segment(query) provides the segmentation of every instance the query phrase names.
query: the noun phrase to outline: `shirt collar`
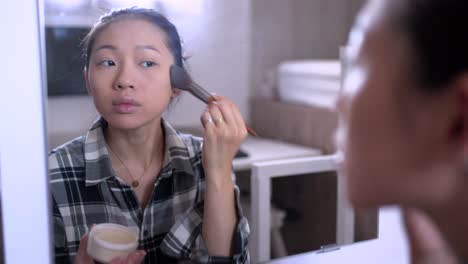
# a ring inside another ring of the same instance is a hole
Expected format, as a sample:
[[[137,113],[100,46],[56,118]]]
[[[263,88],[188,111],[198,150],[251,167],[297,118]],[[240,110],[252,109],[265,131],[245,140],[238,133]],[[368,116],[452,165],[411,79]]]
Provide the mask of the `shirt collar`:
[[[108,147],[104,135],[104,129],[107,125],[107,122],[100,116],[91,126],[86,135],[84,146],[84,153],[86,176],[86,186],[94,185],[106,180],[109,178],[114,177],[114,174],[109,157]],[[165,146],[163,163],[161,171],[164,172],[170,172],[174,169],[183,171],[189,174],[193,175],[194,173],[190,159],[183,159],[179,158],[181,151],[187,153],[192,157],[194,154],[192,149],[189,150],[187,145],[184,141],[182,137],[166,120],[162,119],[161,123],[163,129],[165,140]]]

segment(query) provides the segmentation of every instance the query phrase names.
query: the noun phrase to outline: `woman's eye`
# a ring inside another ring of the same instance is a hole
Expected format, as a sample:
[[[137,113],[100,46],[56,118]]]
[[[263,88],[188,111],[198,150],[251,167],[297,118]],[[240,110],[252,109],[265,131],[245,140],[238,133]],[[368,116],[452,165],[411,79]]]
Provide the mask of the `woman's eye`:
[[[157,64],[151,61],[145,61],[140,64],[144,67],[151,67],[156,65]]]
[[[103,60],[105,61],[101,61],[99,64],[99,65],[108,67],[111,66],[115,66],[115,62],[108,60]]]

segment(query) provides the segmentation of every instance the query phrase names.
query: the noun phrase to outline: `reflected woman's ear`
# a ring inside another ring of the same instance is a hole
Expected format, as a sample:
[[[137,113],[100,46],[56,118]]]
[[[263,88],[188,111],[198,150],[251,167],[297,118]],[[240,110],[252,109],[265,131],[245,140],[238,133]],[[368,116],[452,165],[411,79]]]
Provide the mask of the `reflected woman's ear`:
[[[85,67],[83,73],[84,73],[84,77],[87,91],[90,96],[93,96],[92,90],[90,85],[89,78],[87,70],[88,70],[86,66]]]
[[[456,148],[455,150],[465,158],[468,153],[468,73],[463,74],[453,82],[452,90],[454,91],[451,103],[454,107],[453,115],[452,119],[449,133],[452,144]]]
[[[466,149],[468,149],[468,73],[465,73],[457,80],[456,85],[457,94],[456,107],[458,113],[459,119],[457,128],[463,143]]]
[[[181,93],[183,91],[177,88],[172,88],[172,93],[171,98],[175,98],[179,96]]]

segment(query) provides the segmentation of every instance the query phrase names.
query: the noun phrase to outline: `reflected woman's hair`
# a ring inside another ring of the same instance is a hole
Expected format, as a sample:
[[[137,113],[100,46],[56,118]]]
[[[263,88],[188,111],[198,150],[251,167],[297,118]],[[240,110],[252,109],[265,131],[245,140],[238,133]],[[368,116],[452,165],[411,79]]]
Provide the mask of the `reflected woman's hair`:
[[[131,18],[142,19],[151,23],[163,31],[166,37],[166,45],[173,55],[175,64],[183,68],[183,61],[181,40],[177,29],[167,18],[151,9],[132,7],[131,8],[119,9],[101,17],[97,23],[93,27],[85,38],[83,39],[84,55],[86,62],[86,67],[89,67],[89,60],[91,56],[93,45],[96,38],[99,34],[101,32],[111,24],[120,20]]]

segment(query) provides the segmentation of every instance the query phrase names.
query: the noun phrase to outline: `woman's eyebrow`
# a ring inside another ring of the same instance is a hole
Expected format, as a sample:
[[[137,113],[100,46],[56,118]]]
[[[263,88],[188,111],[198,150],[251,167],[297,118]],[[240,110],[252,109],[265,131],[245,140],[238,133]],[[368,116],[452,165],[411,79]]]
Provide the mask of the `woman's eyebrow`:
[[[100,50],[107,49],[114,50],[118,49],[115,46],[106,44],[104,45],[102,45],[95,49],[95,53],[96,52]]]
[[[161,54],[161,52],[155,47],[151,45],[138,45],[134,48],[139,49],[147,49],[152,50],[156,52]]]

